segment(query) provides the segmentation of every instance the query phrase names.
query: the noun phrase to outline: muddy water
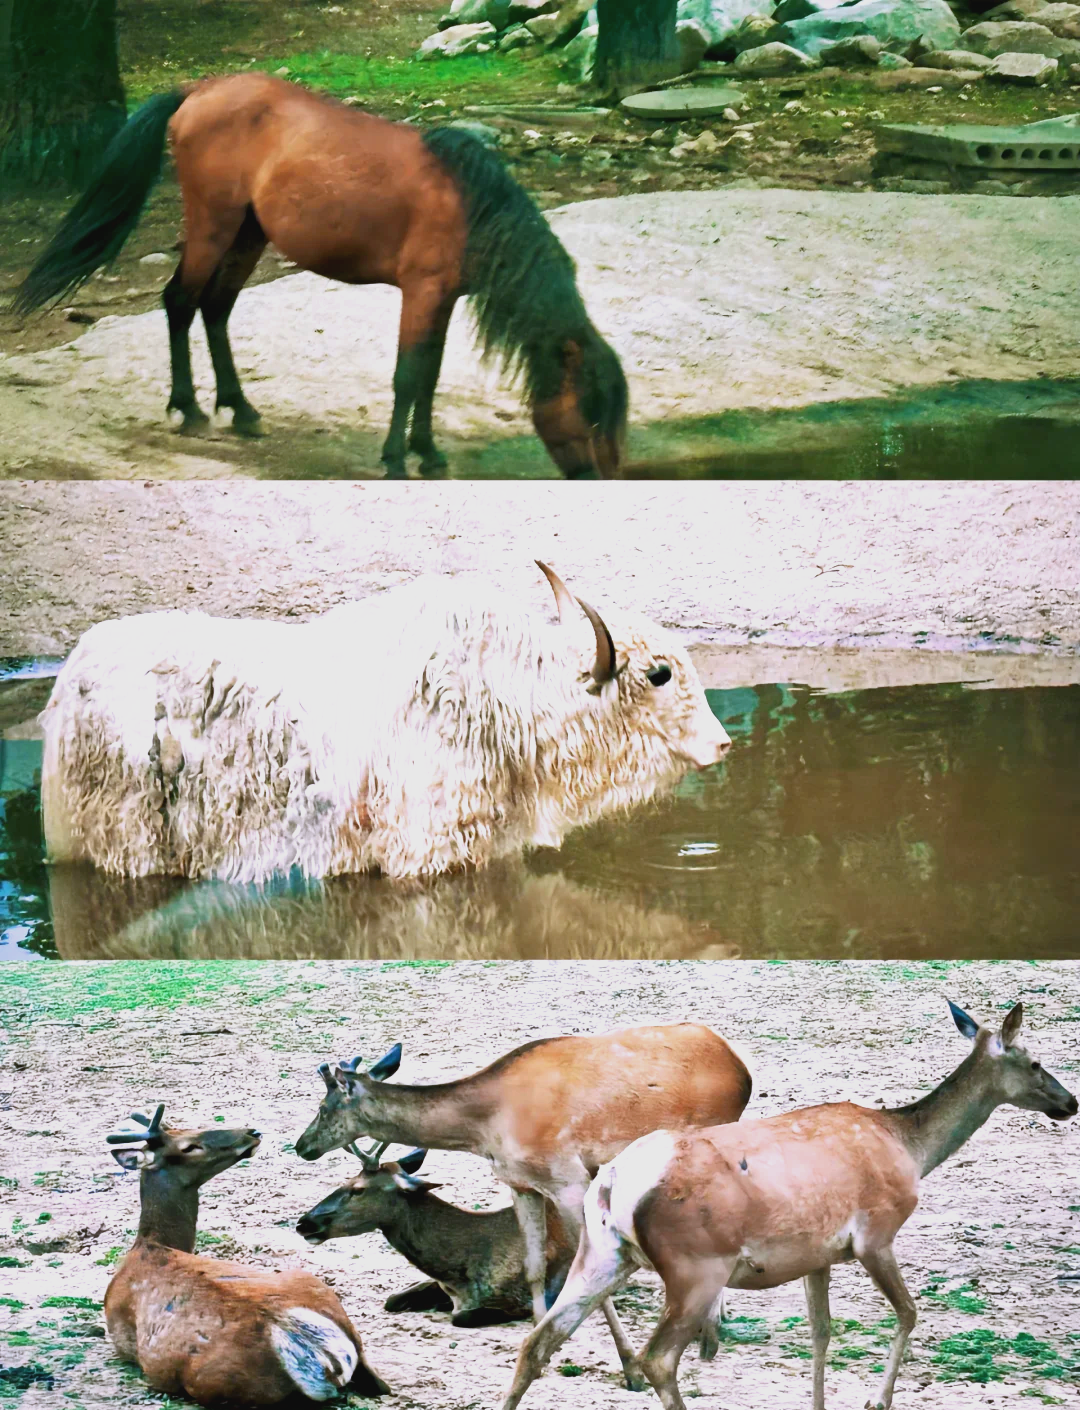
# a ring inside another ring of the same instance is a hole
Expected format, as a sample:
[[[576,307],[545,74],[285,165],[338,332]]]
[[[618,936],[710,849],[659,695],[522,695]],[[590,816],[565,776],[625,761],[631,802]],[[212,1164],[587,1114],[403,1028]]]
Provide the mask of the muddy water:
[[[726,764],[684,780],[674,798],[627,818],[580,831],[561,848],[473,875],[413,886],[356,876],[318,884],[290,877],[264,889],[166,880],[118,881],[79,867],[46,868],[42,859],[37,783],[41,746],[35,739],[4,740],[0,792],[0,954],[10,958],[366,957],[403,960],[483,958],[851,958],[1076,957],[1080,950],[1080,685],[996,686],[943,683],[825,691],[786,682],[710,690],[710,701],[736,742]]]

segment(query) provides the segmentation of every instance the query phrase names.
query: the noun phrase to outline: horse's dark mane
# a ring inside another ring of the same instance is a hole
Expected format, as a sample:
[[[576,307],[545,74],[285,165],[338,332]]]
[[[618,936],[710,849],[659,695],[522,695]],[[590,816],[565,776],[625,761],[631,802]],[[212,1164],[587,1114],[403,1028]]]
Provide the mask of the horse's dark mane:
[[[508,173],[502,161],[472,133],[446,125],[431,130],[422,137],[426,146],[454,177],[465,203],[468,231],[465,259],[465,281],[484,352],[500,356],[511,373],[521,372],[530,401],[544,401],[557,395],[563,379],[562,351],[569,339],[582,349],[581,402],[588,419],[604,433],[618,432],[625,421],[628,397],[619,361],[591,323],[577,287],[573,261],[530,196]]]

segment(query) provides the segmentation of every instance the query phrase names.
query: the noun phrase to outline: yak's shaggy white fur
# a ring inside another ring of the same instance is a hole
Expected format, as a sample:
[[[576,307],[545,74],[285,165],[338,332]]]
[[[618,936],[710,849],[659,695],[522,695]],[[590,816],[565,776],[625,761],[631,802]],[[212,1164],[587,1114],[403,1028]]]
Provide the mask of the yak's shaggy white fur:
[[[532,845],[559,845],[570,829],[649,798],[689,770],[717,762],[728,743],[686,654],[660,627],[637,615],[609,621],[621,671],[596,694],[587,691],[595,649],[585,619],[554,626],[521,609],[500,605],[495,588],[454,580],[421,580],[299,625],[220,619],[175,610],[109,621],[88,630],[62,669],[45,712],[43,804],[50,859],[87,861],[129,877],[158,873],[254,882],[297,867],[310,877],[378,869],[393,877],[431,875],[485,862]],[[666,662],[671,681],[652,685],[645,673]]]

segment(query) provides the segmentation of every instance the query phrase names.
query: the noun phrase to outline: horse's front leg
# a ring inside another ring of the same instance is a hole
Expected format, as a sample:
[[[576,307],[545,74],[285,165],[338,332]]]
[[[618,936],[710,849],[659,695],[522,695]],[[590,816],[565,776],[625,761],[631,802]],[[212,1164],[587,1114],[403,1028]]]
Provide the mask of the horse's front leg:
[[[447,468],[447,459],[435,444],[432,427],[433,403],[442,363],[448,326],[457,297],[450,297],[439,309],[430,333],[422,346],[418,369],[418,379],[408,449],[421,456],[420,471],[424,476],[438,476]]]
[[[390,428],[381,454],[388,478],[406,478],[406,434],[414,407],[421,412],[425,396],[428,401],[426,413],[427,427],[426,441],[414,431],[412,448],[420,450],[425,459],[421,468],[438,468],[431,457],[438,455],[430,436],[430,406],[438,376],[453,297],[447,295],[441,281],[429,279],[403,285],[401,319],[398,353],[393,382],[394,402]]]

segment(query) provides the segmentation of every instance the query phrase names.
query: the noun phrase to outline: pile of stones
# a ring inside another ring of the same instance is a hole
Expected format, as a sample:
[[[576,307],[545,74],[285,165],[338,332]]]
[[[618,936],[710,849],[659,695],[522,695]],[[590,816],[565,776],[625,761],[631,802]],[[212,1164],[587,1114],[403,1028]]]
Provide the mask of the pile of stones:
[[[976,18],[965,12],[968,23],[964,29],[947,0],[746,0],[678,0],[677,25],[681,70],[688,74],[708,58],[733,62],[736,72],[749,78],[780,77],[826,66],[895,70],[917,68],[953,72],[953,83],[983,78],[1031,85],[1080,76],[1080,5],[1052,0],[1008,0]],[[437,31],[420,44],[420,59],[512,50],[541,44],[553,50],[573,81],[586,84],[592,78],[598,26],[594,0],[453,0]]]

